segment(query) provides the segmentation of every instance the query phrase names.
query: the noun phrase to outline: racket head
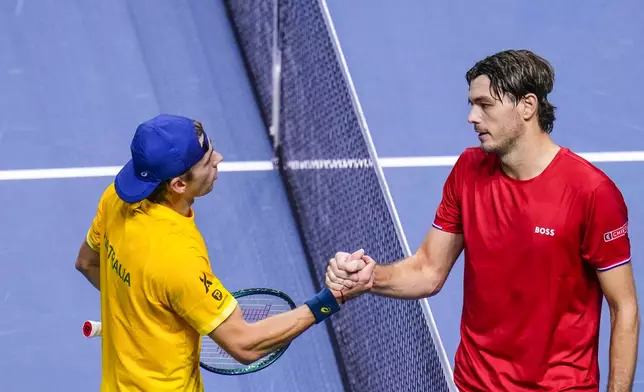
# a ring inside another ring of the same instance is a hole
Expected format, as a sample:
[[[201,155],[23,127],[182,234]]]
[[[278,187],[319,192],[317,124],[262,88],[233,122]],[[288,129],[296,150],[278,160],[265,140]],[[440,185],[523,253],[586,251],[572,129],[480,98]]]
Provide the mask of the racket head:
[[[239,375],[253,373],[268,367],[284,354],[290,343],[250,364],[246,365],[236,360],[231,356],[207,335],[202,336],[200,359],[200,367],[210,372],[225,375]],[[252,323],[296,308],[294,301],[286,294],[278,290],[266,288],[250,288],[231,293],[237,300],[246,321]]]

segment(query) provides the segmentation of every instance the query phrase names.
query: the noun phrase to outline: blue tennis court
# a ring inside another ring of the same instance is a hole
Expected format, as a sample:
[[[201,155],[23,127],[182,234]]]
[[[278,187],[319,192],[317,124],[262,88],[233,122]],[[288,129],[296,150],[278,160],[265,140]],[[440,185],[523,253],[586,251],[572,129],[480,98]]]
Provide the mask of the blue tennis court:
[[[225,159],[214,192],[195,203],[196,219],[209,249],[213,270],[231,291],[249,287],[271,287],[289,293],[299,305],[317,292],[317,286],[283,177],[268,165],[273,153],[261,107],[267,98],[255,89],[241,54],[242,50],[224,1],[116,1],[88,4],[68,0],[32,3],[21,0],[0,5],[0,111],[0,197],[4,239],[0,251],[3,272],[0,277],[0,391],[98,390],[100,383],[100,340],[86,340],[80,332],[83,320],[100,316],[99,294],[74,268],[75,255],[90,225],[101,191],[112,181],[115,169],[129,160],[129,143],[137,124],[163,111],[200,119]],[[638,115],[643,103],[644,82],[638,69],[642,61],[644,4],[631,0],[610,4],[597,0],[586,2],[582,10],[568,3],[520,3],[502,0],[490,5],[461,0],[438,5],[416,0],[402,3],[328,0],[327,5],[378,155],[382,158],[400,158],[400,167],[385,166],[383,171],[410,247],[415,250],[429,228],[453,157],[478,141],[466,120],[468,108],[464,72],[481,57],[504,48],[527,47],[551,60],[558,74],[552,101],[559,107],[553,138],[580,153],[589,153],[622,190],[629,208],[633,261],[638,283],[644,282],[639,263],[643,249],[644,193],[644,130]],[[292,344],[286,354],[268,369],[241,378],[202,373],[207,391],[345,391],[347,376],[329,325],[314,326]],[[428,301],[451,365],[459,338],[463,264],[459,259],[442,293]],[[609,322],[606,307],[602,323],[600,361],[604,388],[608,369]],[[379,347],[369,347],[382,367],[397,358],[378,357]],[[644,383],[644,366],[638,365],[635,391]],[[69,172],[65,168],[88,169]]]

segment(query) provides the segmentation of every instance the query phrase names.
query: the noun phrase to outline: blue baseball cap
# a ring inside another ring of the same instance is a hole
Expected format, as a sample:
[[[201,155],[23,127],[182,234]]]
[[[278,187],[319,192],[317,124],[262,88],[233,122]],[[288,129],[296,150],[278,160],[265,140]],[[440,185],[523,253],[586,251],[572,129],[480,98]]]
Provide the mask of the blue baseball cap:
[[[141,201],[149,196],[162,181],[176,177],[186,172],[201,159],[209,148],[207,137],[204,132],[203,147],[199,142],[193,120],[188,118],[174,115],[162,114],[142,123],[138,126],[130,146],[132,158],[120,171],[115,177],[115,189],[120,198],[126,202],[133,203]]]

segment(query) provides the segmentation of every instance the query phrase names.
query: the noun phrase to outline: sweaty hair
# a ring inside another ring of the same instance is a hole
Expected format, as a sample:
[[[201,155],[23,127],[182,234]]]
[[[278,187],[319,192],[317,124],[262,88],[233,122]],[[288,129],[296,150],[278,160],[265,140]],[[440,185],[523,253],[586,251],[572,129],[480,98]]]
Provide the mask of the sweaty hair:
[[[148,201],[155,203],[159,203],[165,200],[167,195],[168,189],[171,179],[168,179],[161,182],[147,198]],[[194,121],[195,130],[198,138],[199,138],[204,134],[203,125],[198,121]],[[183,180],[188,181],[192,180],[193,174],[191,170],[189,170],[179,175]]]
[[[536,95],[538,102],[538,121],[541,128],[546,134],[552,132],[555,119],[555,106],[548,101],[547,96],[552,91],[554,83],[554,69],[548,61],[528,50],[508,50],[497,53],[477,62],[466,74],[468,85],[479,76],[486,75],[490,80],[490,94],[500,101],[503,95],[508,95],[515,105],[524,96],[530,93]]]

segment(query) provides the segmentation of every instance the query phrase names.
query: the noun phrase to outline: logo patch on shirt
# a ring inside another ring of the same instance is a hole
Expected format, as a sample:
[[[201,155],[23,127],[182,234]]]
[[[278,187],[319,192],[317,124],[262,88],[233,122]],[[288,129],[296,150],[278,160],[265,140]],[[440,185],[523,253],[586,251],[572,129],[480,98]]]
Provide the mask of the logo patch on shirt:
[[[209,288],[212,284],[212,281],[207,279],[206,275],[204,272],[200,278],[200,280],[203,284],[205,289],[206,294],[207,293],[209,292]]]
[[[628,233],[628,222],[622,226],[614,230],[604,233],[603,237],[605,242],[609,242],[624,236]]]
[[[537,226],[535,228],[535,233],[544,235],[553,236],[555,235],[555,230],[550,228],[545,228]]]

